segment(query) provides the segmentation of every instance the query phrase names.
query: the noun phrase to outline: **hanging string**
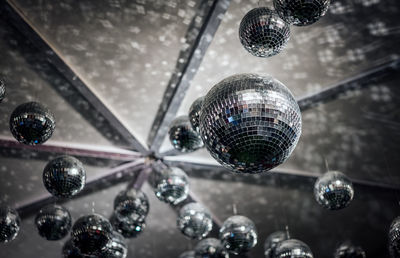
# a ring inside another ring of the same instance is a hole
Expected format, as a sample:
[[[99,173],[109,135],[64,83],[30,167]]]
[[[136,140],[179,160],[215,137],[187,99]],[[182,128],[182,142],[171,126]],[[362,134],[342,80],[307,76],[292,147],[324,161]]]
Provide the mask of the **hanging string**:
[[[232,206],[233,215],[237,215],[237,207],[236,203],[233,203]]]
[[[283,186],[280,177],[281,176],[277,173],[275,173],[275,176],[278,187],[278,198],[279,204],[278,204],[280,212],[283,216],[283,223],[281,223],[281,225],[285,225],[285,227],[289,227],[289,221],[287,213],[283,205],[283,195],[282,197]],[[277,216],[280,217],[282,216]]]
[[[324,156],[325,165],[326,169],[326,172],[329,172],[330,171],[328,162],[326,158],[326,156]]]

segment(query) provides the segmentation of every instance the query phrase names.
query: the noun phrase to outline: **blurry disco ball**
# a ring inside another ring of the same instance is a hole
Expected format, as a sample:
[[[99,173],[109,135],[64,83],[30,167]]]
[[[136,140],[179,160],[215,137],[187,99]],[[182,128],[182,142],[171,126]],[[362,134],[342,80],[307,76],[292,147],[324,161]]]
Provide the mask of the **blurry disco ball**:
[[[31,145],[41,144],[48,140],[52,135],[55,129],[55,119],[53,115],[49,109],[39,103],[35,102],[29,102],[19,106],[15,109],[11,115],[10,120],[10,129],[15,139],[24,144]]]
[[[289,157],[296,145],[301,135],[301,115],[299,107],[291,92],[279,81],[269,76],[261,76],[253,74],[240,74],[225,79],[213,87],[205,97],[200,118],[200,133],[208,150],[215,159],[224,166],[236,172],[249,173],[259,173],[267,171],[281,164]]]
[[[64,155],[56,158],[50,161],[46,166],[43,172],[43,182],[47,190],[53,195],[60,198],[69,198],[77,194],[84,188],[86,180],[86,173],[84,168],[81,162],[77,159],[71,156]]]
[[[0,243],[6,243],[11,241],[15,239],[20,229],[20,225],[21,221],[19,215],[17,211],[7,206],[0,206]]]
[[[294,239],[290,239],[281,242],[276,246],[275,250],[275,254],[274,258],[313,258],[313,255],[309,247],[304,243],[298,240]]]
[[[174,167],[168,168],[161,171],[156,180],[155,193],[158,199],[164,202],[169,203],[175,205],[183,201],[187,198],[189,191],[189,184],[188,177],[184,171],[179,168]]]
[[[114,231],[113,234],[111,241],[108,244],[105,250],[96,256],[99,258],[125,258],[127,257],[128,249],[126,242],[123,236],[117,232]]]
[[[82,255],[78,248],[74,246],[72,239],[69,239],[64,245],[62,251],[62,257],[65,258],[88,258],[93,256],[86,256]]]
[[[177,223],[178,227],[182,233],[190,238],[195,239],[201,239],[207,236],[212,229],[213,223],[212,218],[208,210],[200,204],[196,203],[189,203],[182,207],[180,211],[178,216]]]
[[[204,145],[198,132],[193,129],[188,117],[186,116],[180,116],[175,119],[171,124],[169,128],[169,138],[172,145],[175,149],[181,152],[186,153],[192,152],[197,150],[203,147]]]
[[[204,97],[199,97],[194,101],[190,107],[189,112],[189,119],[193,129],[197,132],[199,132],[199,127],[200,123],[199,118],[200,120],[200,113]]]
[[[79,249],[82,254],[87,255],[98,254],[106,250],[107,246],[112,239],[113,235],[113,229],[109,221],[105,218],[100,215],[96,214],[84,216],[77,220],[73,226],[72,230],[71,235],[73,241],[73,245]]]
[[[254,224],[251,220],[246,217],[238,215],[234,215],[227,219],[223,224],[220,230],[219,238],[220,238],[223,246],[230,252],[236,254],[244,253],[248,251],[252,248],[257,244],[257,232]]]
[[[196,245],[195,250],[195,258],[229,258],[229,254],[225,248],[221,244],[220,240],[213,238],[208,238],[201,241]]]
[[[320,205],[325,208],[331,210],[338,210],[347,207],[353,198],[354,194],[354,191],[352,183],[348,177],[342,173],[336,171],[332,171],[326,173],[320,177],[318,179],[315,183],[314,188],[314,194],[315,198]]]
[[[126,238],[134,238],[138,236],[138,235],[142,233],[146,225],[144,220],[140,221],[136,221],[128,217],[124,218],[122,218],[114,213],[110,219],[110,223],[111,223],[115,231],[119,232],[121,234]]]
[[[59,240],[65,237],[68,233],[71,228],[72,221],[71,216],[68,210],[62,206],[56,205],[48,205],[40,210],[35,219],[35,223],[37,228],[40,235],[48,240]]]
[[[195,258],[195,252],[193,251],[186,251],[180,255],[179,258]]]
[[[312,24],[319,20],[327,11],[331,0],[274,0],[274,6],[277,12],[282,19],[291,24],[299,26],[303,26]]]
[[[0,79],[0,103],[1,103],[5,96],[6,90],[4,81]]]
[[[395,218],[390,227],[389,234],[389,251],[392,258],[399,258],[400,256],[400,217],[396,217],[398,218]]]
[[[282,231],[277,231],[268,236],[268,237],[265,241],[264,246],[264,250],[265,258],[274,258],[275,253],[275,249],[278,244],[279,243],[285,240],[288,240],[288,234]]]
[[[121,219],[127,219],[131,220],[135,222],[140,222],[144,221],[149,211],[149,201],[147,196],[142,190],[132,188],[132,189],[121,191],[116,197],[114,201],[114,208],[115,216]]]
[[[285,47],[290,37],[290,26],[274,11],[264,7],[260,8],[256,8],[247,13],[242,20],[239,29],[239,37],[242,44],[246,50],[255,56],[260,57],[271,57],[281,52]]]
[[[366,258],[366,254],[364,250],[361,247],[357,247],[347,243],[344,243],[335,251],[334,258]]]

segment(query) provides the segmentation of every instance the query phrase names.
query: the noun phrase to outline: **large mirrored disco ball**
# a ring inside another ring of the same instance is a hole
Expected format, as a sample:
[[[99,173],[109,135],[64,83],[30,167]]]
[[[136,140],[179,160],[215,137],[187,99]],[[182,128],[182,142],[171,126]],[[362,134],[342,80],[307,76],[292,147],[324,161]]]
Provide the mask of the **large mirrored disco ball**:
[[[199,203],[189,203],[182,207],[179,213],[177,221],[177,225],[182,233],[190,238],[195,239],[201,239],[207,236],[212,229],[213,223],[212,218],[209,211]]]
[[[336,171],[332,171],[326,173],[317,179],[314,186],[314,194],[315,198],[320,205],[325,208],[331,210],[338,210],[347,207],[352,200],[354,195],[354,190],[353,185],[351,181],[347,176],[340,172]]]
[[[18,234],[20,229],[20,225],[21,221],[19,215],[17,211],[7,206],[2,205],[1,207],[0,205],[0,243],[6,243],[11,241],[15,239]]]
[[[169,138],[172,145],[175,149],[183,153],[189,153],[197,150],[203,147],[204,145],[198,132],[193,129],[188,117],[186,116],[181,116],[174,119],[169,128]]]
[[[135,222],[140,222],[144,221],[149,211],[149,201],[147,196],[142,190],[132,188],[132,189],[122,191],[118,194],[114,200],[114,210],[115,216],[121,219],[126,219],[131,220]]]
[[[156,180],[155,193],[158,199],[164,202],[175,205],[179,204],[187,198],[189,191],[189,184],[188,177],[184,171],[176,167],[168,168],[161,171]]]
[[[294,25],[300,26],[304,26],[312,24],[318,21],[327,11],[330,4],[330,0],[274,0],[274,6],[279,16],[287,22]]]
[[[77,159],[71,156],[65,156],[61,156],[54,159],[49,162],[44,169],[43,174],[43,182],[47,190],[53,195],[60,198],[69,198],[77,194],[84,188],[86,180],[86,173],[84,168],[81,162]]]
[[[400,257],[400,217],[396,217],[398,218],[395,218],[390,227],[389,234],[389,251],[392,258],[396,258]]]
[[[10,123],[10,130],[15,139],[20,142],[29,145],[34,145],[41,144],[48,140],[52,135],[55,129],[55,119],[53,115],[48,108],[39,103],[35,102],[29,102],[20,105],[15,109],[11,115],[9,125]]]
[[[248,251],[252,248],[257,244],[257,233],[255,225],[250,219],[244,216],[236,215],[228,218],[223,224],[220,230],[219,237],[221,240],[223,246],[230,252],[236,254],[244,253]]]
[[[193,251],[186,251],[180,255],[179,258],[195,258],[195,252]]]
[[[200,133],[207,149],[216,160],[224,166],[236,172],[243,173],[259,173],[267,171],[283,163],[290,155],[294,149],[301,135],[301,115],[299,107],[291,92],[279,81],[269,76],[261,76],[253,74],[241,74],[226,78],[211,89],[205,97],[200,118]]]
[[[286,232],[281,231],[277,231],[268,236],[268,237],[265,241],[264,246],[264,250],[265,258],[274,258],[275,253],[275,249],[278,244],[279,243],[285,240],[288,240],[288,236]]]
[[[313,258],[313,255],[311,249],[304,243],[298,240],[294,239],[288,239],[290,240],[286,240],[279,243],[278,244],[275,250],[275,254],[274,258]]]
[[[239,29],[239,37],[241,42],[245,49],[253,55],[259,57],[271,57],[281,52],[285,47],[290,37],[290,27],[275,11],[264,7],[256,8],[247,13],[242,20]]]
[[[113,229],[110,223],[107,219],[100,215],[96,214],[80,217],[74,224],[72,229],[71,236],[73,241],[73,245],[79,249],[82,254],[87,255],[96,255],[106,250],[107,246],[111,240],[113,236]]]
[[[144,220],[140,221],[136,221],[128,217],[122,218],[114,213],[110,219],[110,223],[111,223],[115,231],[119,232],[123,237],[128,238],[134,238],[141,234],[145,228],[146,226],[145,222]]]
[[[189,109],[189,119],[193,129],[197,132],[199,132],[199,127],[200,123],[199,118],[200,120],[200,115],[202,104],[203,104],[204,96],[196,99],[192,104]]]
[[[48,205],[41,209],[37,215],[35,219],[35,223],[39,233],[39,235],[48,240],[59,240],[65,237],[71,229],[72,221],[71,215],[67,209],[59,205]]]
[[[5,97],[6,90],[4,81],[0,79],[0,103],[2,102]]]
[[[126,258],[128,253],[128,249],[127,244],[123,236],[117,232],[114,231],[113,234],[111,241],[108,244],[105,251],[102,252],[96,257],[101,258]]]
[[[366,258],[366,254],[364,250],[360,247],[354,246],[348,243],[343,243],[345,244],[340,245],[340,247],[335,251],[334,258]]]
[[[229,258],[229,254],[227,250],[223,247],[220,241],[220,240],[213,238],[209,238],[202,240],[196,245],[195,250],[195,258]]]

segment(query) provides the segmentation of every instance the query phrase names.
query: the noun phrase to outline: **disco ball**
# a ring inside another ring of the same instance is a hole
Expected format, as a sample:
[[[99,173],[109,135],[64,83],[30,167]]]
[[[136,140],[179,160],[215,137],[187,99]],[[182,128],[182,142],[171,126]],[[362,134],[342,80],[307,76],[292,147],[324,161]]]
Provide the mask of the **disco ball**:
[[[389,250],[392,258],[399,258],[400,256],[400,217],[396,217],[398,218],[395,218],[390,227],[389,234]]]
[[[354,194],[354,191],[352,183],[348,177],[342,173],[336,171],[332,171],[326,173],[320,177],[318,179],[315,183],[314,188],[314,194],[315,198],[320,205],[325,208],[331,210],[338,210],[347,207],[353,198]]]
[[[115,231],[119,232],[121,234],[126,238],[134,238],[138,236],[138,235],[142,233],[146,225],[144,220],[142,221],[136,221],[128,217],[124,218],[122,218],[114,213],[110,219],[110,223],[111,223]]]
[[[258,173],[270,170],[284,162],[289,156],[295,147],[301,135],[301,115],[299,107],[291,92],[279,81],[269,76],[261,76],[253,74],[243,74],[232,76],[223,80],[212,88],[205,97],[200,118],[200,133],[207,149],[216,160],[224,166],[236,172],[251,173]]]
[[[197,132],[199,132],[199,128],[200,120],[199,122],[200,117],[200,113],[204,97],[199,97],[194,101],[190,107],[189,112],[189,119],[193,129]]]
[[[73,245],[79,249],[82,254],[87,255],[98,254],[106,250],[107,246],[111,240],[113,236],[113,230],[111,225],[109,221],[100,215],[94,214],[90,215],[84,216],[77,220],[73,226],[72,230],[71,235],[73,241]]]
[[[111,241],[108,244],[105,250],[97,255],[98,258],[125,258],[127,257],[128,249],[126,242],[123,236],[117,232],[114,231],[113,234]]]
[[[43,172],[43,182],[47,190],[53,195],[60,198],[69,198],[77,194],[84,188],[86,180],[86,173],[81,162],[77,159],[71,156],[60,156],[50,161],[46,166]]]
[[[294,25],[300,26],[304,26],[312,24],[318,21],[327,11],[330,4],[330,0],[274,0],[274,6],[279,16],[287,22]]]
[[[195,258],[195,252],[193,251],[186,251],[180,255],[179,258]]]
[[[94,256],[92,256],[82,255],[78,248],[74,246],[72,239],[69,239],[64,245],[62,251],[62,256],[65,258],[90,258]]]
[[[164,202],[169,203],[175,205],[183,201],[187,198],[189,190],[189,186],[188,177],[184,171],[179,168],[173,167],[162,170],[160,174],[156,180],[155,193],[158,199]]]
[[[122,191],[117,195],[114,201],[114,208],[115,214],[118,218],[123,219],[127,219],[131,220],[135,222],[140,222],[144,221],[149,211],[149,201],[147,196],[142,190],[132,188],[128,190]]]
[[[276,246],[275,250],[275,254],[274,258],[313,258],[313,255],[309,247],[304,243],[298,240],[294,239],[290,239],[281,242]]]
[[[281,241],[288,240],[288,234],[282,231],[277,231],[268,236],[269,237],[265,240],[264,247],[264,253],[266,258],[274,258],[275,253],[275,249],[276,247]]]
[[[24,144],[31,145],[41,144],[48,140],[52,135],[55,129],[55,119],[53,115],[48,108],[44,107],[42,104],[35,102],[29,102],[19,106],[15,109],[11,115],[10,120],[10,129],[15,139]]]
[[[4,81],[0,79],[0,103],[1,103],[5,96],[6,90],[5,86]]]
[[[203,147],[204,145],[198,132],[193,129],[188,117],[186,116],[180,116],[175,119],[171,124],[169,128],[169,138],[172,145],[175,149],[183,153],[189,153],[197,150]]]
[[[245,49],[253,55],[259,57],[271,57],[281,52],[285,47],[290,37],[290,26],[274,11],[264,7],[260,8],[256,8],[247,13],[242,20],[239,29],[239,37],[241,42]]]
[[[343,244],[335,251],[334,258],[366,258],[366,254],[364,250],[360,247],[356,247],[351,245],[347,243],[346,243],[344,244]]]
[[[251,220],[246,217],[238,215],[234,215],[227,219],[223,224],[220,230],[219,238],[220,238],[223,246],[230,252],[236,254],[247,252],[257,244],[257,232],[254,224]]]
[[[209,238],[202,240],[196,245],[195,250],[195,258],[229,258],[229,255],[227,251],[222,245],[220,241],[220,240],[213,238]]]
[[[11,241],[15,239],[20,229],[20,225],[21,221],[19,215],[17,211],[9,207],[5,206],[0,206],[0,243],[6,243]]]
[[[59,240],[65,237],[68,233],[71,228],[72,221],[71,216],[68,210],[62,206],[56,205],[48,205],[40,210],[35,219],[35,223],[39,233],[39,235],[48,240]]]
[[[201,239],[207,236],[212,229],[213,223],[212,218],[208,210],[201,205],[197,203],[189,203],[182,207],[180,211],[178,216],[177,223],[178,227],[182,233],[190,238],[195,239]]]

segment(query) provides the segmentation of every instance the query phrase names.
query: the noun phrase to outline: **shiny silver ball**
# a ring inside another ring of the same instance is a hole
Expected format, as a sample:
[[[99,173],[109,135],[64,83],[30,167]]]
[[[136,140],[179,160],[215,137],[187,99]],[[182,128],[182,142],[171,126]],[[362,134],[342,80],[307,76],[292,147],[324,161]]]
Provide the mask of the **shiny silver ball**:
[[[257,244],[257,233],[255,225],[251,220],[246,217],[238,215],[236,215],[228,218],[223,224],[220,230],[219,237],[221,240],[223,246],[230,252],[236,254],[244,253],[248,251],[252,248]]]
[[[0,79],[0,103],[2,102],[5,97],[6,90],[4,81]]]
[[[357,247],[352,245],[348,243],[344,243],[335,251],[334,258],[366,258],[366,254],[364,250],[360,247]]]
[[[123,236],[126,238],[134,238],[141,234],[145,228],[146,226],[145,222],[144,220],[140,221],[136,221],[128,217],[124,218],[119,217],[121,216],[117,216],[116,217],[115,212],[110,219],[110,223],[111,223],[115,231],[119,232]]]
[[[189,191],[189,184],[188,177],[184,171],[179,168],[173,167],[172,168],[168,168],[161,171],[161,173],[157,176],[155,189],[154,190],[156,195],[158,199],[164,202],[171,204],[176,205],[183,201],[187,198]]]
[[[244,17],[241,22],[239,30],[239,37],[241,42],[245,49],[253,55],[259,57],[271,57],[281,52],[285,47],[290,37],[290,26],[274,11],[264,7],[260,8],[256,8],[248,12]]]
[[[123,236],[119,233],[114,231],[113,234],[111,241],[108,244],[105,250],[96,256],[99,258],[126,258],[128,253],[128,249],[127,244]]]
[[[221,244],[220,240],[213,238],[208,238],[203,240],[202,240],[196,245],[195,250],[195,258],[229,258],[229,254],[225,248]]]
[[[18,234],[19,233],[21,220],[17,211],[7,206],[0,206],[0,243],[6,243],[11,241],[15,239]]]
[[[391,224],[389,232],[389,251],[392,258],[396,258],[400,257],[400,217],[396,217]]]
[[[73,245],[79,249],[82,254],[87,255],[96,255],[106,250],[107,246],[112,239],[113,235],[113,229],[110,223],[107,219],[100,215],[96,214],[80,217],[74,224],[72,229],[71,236],[73,241]]]
[[[193,251],[186,251],[180,255],[179,258],[195,258],[195,252]]]
[[[34,145],[41,144],[48,140],[52,135],[55,129],[55,119],[53,115],[48,108],[39,103],[35,102],[29,102],[20,105],[15,109],[11,115],[9,123],[10,125],[10,130],[15,139],[20,142],[29,145]]]
[[[199,127],[200,123],[199,118],[200,120],[200,114],[202,105],[204,98],[205,97],[199,97],[193,102],[189,109],[189,119],[193,129],[197,132],[199,132]]]
[[[147,195],[142,191],[138,189],[132,189],[126,190],[119,193],[116,197],[114,201],[114,208],[115,216],[121,219],[127,219],[136,222],[143,222],[145,219],[149,211],[149,201]]]
[[[186,116],[180,116],[173,120],[169,128],[169,138],[172,145],[175,149],[181,152],[185,153],[189,153],[197,150],[203,147],[204,145],[198,132],[193,129],[188,117]]]
[[[274,258],[313,258],[313,256],[312,252],[308,246],[304,243],[298,240],[294,239],[288,239],[290,240],[286,240],[279,243],[278,244],[275,250],[275,254]]]
[[[44,169],[43,174],[43,181],[44,185],[49,192],[53,195],[60,198],[69,198],[77,194],[84,188],[86,180],[86,173],[84,168],[81,162],[77,159],[71,156],[65,156],[61,156],[54,159],[49,162]]]
[[[314,194],[315,198],[320,205],[325,208],[331,210],[338,210],[347,207],[352,200],[354,195],[354,190],[353,185],[351,181],[347,176],[340,172],[335,171],[331,171],[326,173],[317,179],[314,186]]]
[[[267,171],[283,163],[290,155],[294,149],[301,135],[301,115],[299,107],[291,92],[279,81],[269,76],[261,76],[253,74],[241,74],[226,78],[211,89],[205,97],[200,118],[200,133],[207,149],[214,158],[225,167],[239,173],[259,173]]]
[[[48,205],[40,210],[35,219],[35,223],[39,233],[39,235],[48,240],[59,240],[65,237],[71,229],[72,221],[71,215],[67,209],[59,205]]]
[[[323,16],[324,16],[328,9],[330,4],[330,0],[274,0],[274,6],[279,16],[283,19],[288,23],[299,26],[304,26],[312,24],[316,22]]]
[[[282,231],[277,231],[268,236],[268,237],[265,241],[264,246],[264,250],[265,258],[274,258],[275,253],[275,249],[278,244],[279,243],[285,240],[288,240],[288,234]]]
[[[213,223],[212,218],[209,211],[199,203],[189,203],[182,207],[180,210],[177,221],[177,225],[182,233],[190,238],[195,239],[201,239],[207,236],[212,229]]]

